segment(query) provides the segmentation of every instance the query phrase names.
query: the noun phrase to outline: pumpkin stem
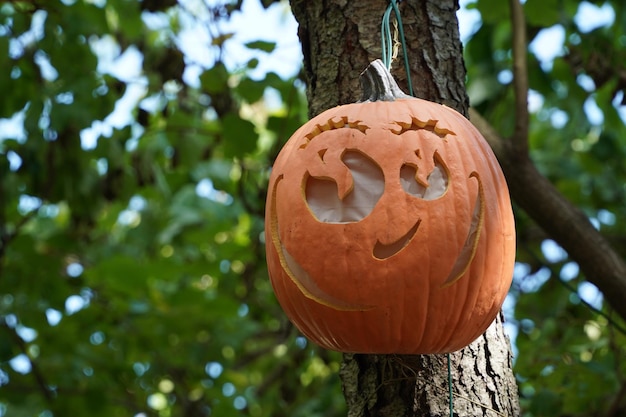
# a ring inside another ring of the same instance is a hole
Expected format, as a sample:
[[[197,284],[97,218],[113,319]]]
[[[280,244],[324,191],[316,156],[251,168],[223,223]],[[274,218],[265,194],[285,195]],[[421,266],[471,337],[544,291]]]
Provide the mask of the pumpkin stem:
[[[394,101],[398,99],[413,98],[402,91],[389,71],[380,59],[376,59],[375,61],[371,62],[365,70],[360,74],[360,79],[362,91],[362,96],[359,102],[390,101]]]

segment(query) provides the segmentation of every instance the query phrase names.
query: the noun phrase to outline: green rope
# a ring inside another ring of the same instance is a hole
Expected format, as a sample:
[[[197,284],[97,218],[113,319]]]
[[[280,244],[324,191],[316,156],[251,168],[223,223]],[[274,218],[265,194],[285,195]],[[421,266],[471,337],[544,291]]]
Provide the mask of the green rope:
[[[452,383],[451,362],[451,355],[449,352],[447,355],[447,365],[448,375],[449,397],[449,407],[450,417],[453,417],[454,413],[453,400],[453,387]]]
[[[386,10],[383,16],[381,28],[381,35],[382,57],[383,64],[389,69],[391,64],[392,54],[392,42],[390,26],[390,16],[392,9],[390,5]]]
[[[398,30],[403,52],[404,64],[406,73],[409,92],[410,96],[414,96],[410,74],[410,70],[408,58],[408,54],[401,16],[396,0],[390,0],[390,3],[383,16],[381,28],[382,60],[386,67],[389,69],[391,65],[393,47],[391,30],[390,25],[390,20],[391,12],[393,9],[398,25]]]
[[[389,5],[384,13],[381,26],[381,38],[382,60],[387,69],[390,69],[393,56],[393,43],[390,22],[391,12],[394,11],[398,27],[398,31],[402,47],[404,64],[406,73],[409,92],[410,96],[414,96],[410,73],[408,54],[404,32],[401,16],[396,0],[391,0]],[[451,367],[451,356],[448,352],[447,357],[447,363],[449,394],[449,405],[450,417],[454,417],[453,396],[452,376]]]

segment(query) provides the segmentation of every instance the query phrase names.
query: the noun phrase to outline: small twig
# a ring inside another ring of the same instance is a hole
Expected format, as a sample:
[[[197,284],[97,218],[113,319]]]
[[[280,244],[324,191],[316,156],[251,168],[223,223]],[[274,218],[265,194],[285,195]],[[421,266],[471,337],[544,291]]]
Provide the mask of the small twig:
[[[609,347],[614,357],[614,368],[616,372],[617,379],[620,385],[620,388],[613,400],[608,408],[608,411],[605,417],[615,417],[619,416],[621,411],[623,413],[626,403],[624,399],[626,396],[626,379],[621,371],[622,365],[623,349],[621,345],[616,339],[616,335],[613,327],[608,327],[609,339]]]
[[[552,277],[553,277],[566,289],[571,293],[577,296],[581,304],[582,304],[592,312],[601,316],[606,319],[609,325],[624,335],[626,335],[626,328],[621,325],[608,314],[600,309],[595,307],[590,303],[578,296],[578,290],[563,279],[560,276],[554,267],[554,265],[545,261],[529,247],[525,244],[521,245],[526,251],[536,262],[549,270]]]
[[[243,354],[240,359],[233,364],[232,369],[237,370],[244,369],[253,362],[264,357],[276,348],[276,346],[285,342],[289,334],[281,330],[277,331],[273,331],[261,332],[250,337],[256,341],[270,338],[272,339],[270,344],[253,351]]]
[[[5,223],[0,224],[0,261],[4,257],[7,248],[11,241],[16,238],[21,230],[26,224],[26,223],[32,219],[36,216],[41,205],[22,217],[14,226],[13,230],[10,232],[6,231]],[[0,211],[4,209],[4,207],[0,207]],[[0,263],[0,268],[2,267],[2,263]],[[0,187],[0,194],[2,190]]]
[[[529,122],[528,101],[528,84],[527,61],[526,57],[527,51],[526,26],[523,9],[520,0],[510,0],[510,4],[512,32],[513,72],[513,77],[515,101],[515,127],[513,137],[513,145],[517,151],[524,155],[528,154],[528,126]]]
[[[238,164],[241,170],[241,176],[237,183],[237,187],[238,195],[239,199],[248,213],[256,215],[263,218],[264,214],[264,211],[262,207],[254,207],[252,202],[248,200],[246,191],[245,182],[248,175],[249,170],[241,160]],[[259,197],[258,195],[254,197]]]
[[[31,368],[31,372],[36,381],[39,390],[43,395],[47,402],[53,402],[53,393],[46,382],[44,377],[36,362],[32,359],[28,353],[28,348],[25,342],[13,327],[9,326],[6,322],[0,320],[0,326],[4,328],[9,333],[16,343],[21,351],[29,360]]]
[[[620,390],[615,396],[613,401],[612,401],[607,413],[605,417],[615,417],[620,416],[624,409],[624,399],[626,395],[626,385],[622,383]]]
[[[617,340],[617,336],[614,328],[609,325],[608,329],[609,343],[609,347],[612,352],[614,356],[615,368],[617,371],[617,378],[621,385],[626,391],[626,376],[619,370],[623,369],[622,365],[623,361],[622,362],[623,353],[622,353],[624,349],[621,344]]]
[[[7,0],[7,3],[15,5],[16,8],[22,8],[17,11],[23,11],[31,14],[35,11],[43,8],[39,1],[33,0]]]
[[[583,305],[596,314],[600,315],[606,319],[610,326],[617,330],[624,335],[626,335],[626,329],[618,323],[613,319],[611,318],[609,314],[595,307],[591,304],[580,297],[576,288],[575,288],[558,276],[551,266],[548,267],[551,273],[555,275],[559,283],[569,291],[573,294],[577,295],[579,300]]]

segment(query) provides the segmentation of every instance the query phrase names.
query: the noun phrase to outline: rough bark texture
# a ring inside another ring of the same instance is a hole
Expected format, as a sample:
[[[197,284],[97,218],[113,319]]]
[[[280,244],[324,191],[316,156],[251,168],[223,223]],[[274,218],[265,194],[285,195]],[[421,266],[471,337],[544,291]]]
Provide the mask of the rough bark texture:
[[[307,80],[307,94],[309,101],[309,115],[313,116],[331,107],[357,101],[360,94],[359,75],[371,60],[381,57],[381,40],[380,29],[382,16],[388,4],[385,0],[350,1],[344,0],[291,0],[292,9],[299,24],[299,34],[304,56],[304,69]],[[464,88],[465,70],[462,58],[462,46],[459,38],[458,25],[455,12],[458,7],[455,1],[405,1],[400,4],[405,35],[407,43],[413,87],[416,96],[448,105],[467,116],[469,101]],[[408,92],[403,62],[399,56],[393,63],[392,71],[401,88]]]
[[[299,37],[302,42],[310,117],[337,105],[358,101],[360,93],[359,75],[370,61],[381,57],[380,27],[382,16],[388,4],[387,0],[291,0],[292,9],[299,24]],[[449,416],[447,359],[445,355],[404,356],[394,355],[359,355],[345,354],[341,372],[349,417]],[[418,97],[446,104],[464,114],[468,115],[468,99],[464,87],[465,72],[456,16],[457,2],[453,0],[406,0],[400,4],[409,57],[414,94]],[[518,416],[519,412],[516,382],[512,370],[510,344],[503,331],[502,322],[498,318],[483,336],[466,348],[452,355],[454,402],[455,416]],[[393,62],[392,71],[401,87],[407,92],[406,78],[400,56]]]
[[[344,386],[344,395],[348,404],[348,417],[386,417],[449,416],[449,392],[446,355],[424,355],[418,356],[396,355],[373,355],[345,354],[340,373]],[[456,416],[519,416],[517,385],[511,371],[512,365],[508,339],[503,330],[501,318],[499,317],[483,336],[466,348],[451,355],[453,390],[453,408]]]

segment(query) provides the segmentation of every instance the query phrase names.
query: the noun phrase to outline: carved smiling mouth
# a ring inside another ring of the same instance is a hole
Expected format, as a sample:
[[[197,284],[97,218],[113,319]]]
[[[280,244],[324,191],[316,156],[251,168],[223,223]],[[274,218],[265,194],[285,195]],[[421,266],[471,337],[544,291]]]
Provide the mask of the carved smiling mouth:
[[[387,259],[401,251],[403,248],[407,246],[414,236],[418,229],[422,219],[416,221],[413,227],[408,230],[405,235],[401,237],[396,241],[389,244],[381,243],[378,239],[373,249],[373,256],[378,259],[381,260]]]

